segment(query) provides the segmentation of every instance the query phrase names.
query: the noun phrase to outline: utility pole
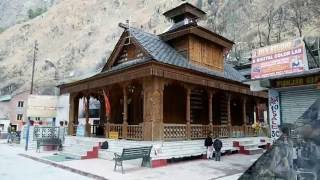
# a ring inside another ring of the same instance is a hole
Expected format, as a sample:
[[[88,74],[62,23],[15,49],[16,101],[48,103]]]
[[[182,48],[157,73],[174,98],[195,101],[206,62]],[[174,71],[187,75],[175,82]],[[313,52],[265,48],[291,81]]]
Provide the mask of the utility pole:
[[[38,44],[36,39],[34,46],[34,52],[33,61],[32,70],[32,74],[31,85],[30,94],[33,94],[33,87],[34,75],[35,65],[36,57],[38,48]]]
[[[31,85],[30,94],[33,94],[33,86],[34,76],[35,66],[36,56],[38,48],[38,44],[36,39],[34,46],[34,54],[33,58],[32,73]],[[29,139],[30,123],[31,119],[32,118],[28,117],[27,127],[26,134],[26,140],[25,149],[27,152],[28,148]]]

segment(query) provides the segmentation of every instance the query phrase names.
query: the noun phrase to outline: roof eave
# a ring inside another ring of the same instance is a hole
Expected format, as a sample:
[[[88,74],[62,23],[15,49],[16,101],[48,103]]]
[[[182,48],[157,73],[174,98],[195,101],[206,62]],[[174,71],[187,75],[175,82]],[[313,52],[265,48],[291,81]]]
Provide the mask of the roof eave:
[[[192,34],[200,37],[210,41],[219,45],[225,48],[231,49],[234,43],[234,42],[215,33],[204,28],[200,26],[190,26],[180,30],[178,31],[174,31],[166,32],[162,34],[158,35],[163,41],[167,41],[183,36],[188,34]]]

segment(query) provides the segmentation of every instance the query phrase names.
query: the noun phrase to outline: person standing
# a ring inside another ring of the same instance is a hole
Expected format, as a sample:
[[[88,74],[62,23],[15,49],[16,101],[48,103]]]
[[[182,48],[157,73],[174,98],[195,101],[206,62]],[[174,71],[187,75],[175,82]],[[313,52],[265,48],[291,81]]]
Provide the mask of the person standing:
[[[206,139],[205,140],[204,146],[205,145],[207,149],[207,159],[212,159],[213,153],[213,148],[212,144],[213,146],[213,141],[211,135],[212,134],[208,135]]]
[[[12,143],[12,129],[11,128],[12,124],[10,123],[7,129],[7,143]]]
[[[220,161],[221,153],[222,145],[223,147],[221,140],[220,140],[217,138],[216,137],[213,143],[213,146],[215,150],[215,161]]]

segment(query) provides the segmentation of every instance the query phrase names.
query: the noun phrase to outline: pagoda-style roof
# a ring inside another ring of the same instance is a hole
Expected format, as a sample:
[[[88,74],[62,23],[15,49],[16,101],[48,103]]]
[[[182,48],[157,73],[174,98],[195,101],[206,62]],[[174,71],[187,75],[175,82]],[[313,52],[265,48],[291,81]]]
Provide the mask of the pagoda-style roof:
[[[111,67],[113,65],[107,63],[107,64],[103,69],[101,73],[106,73],[111,71],[115,71],[121,69],[127,68],[131,66],[140,64],[145,63],[149,61],[155,61],[157,62],[175,66],[182,68],[191,70],[203,73],[208,75],[226,79],[226,80],[230,80],[240,82],[246,79],[238,72],[238,71],[234,69],[232,65],[225,63],[224,68],[224,72],[218,72],[205,67],[199,65],[193,64],[185,57],[178,52],[172,47],[160,38],[159,36],[145,32],[139,29],[131,27],[129,28],[124,25],[119,25],[126,29],[126,31],[130,32],[131,38],[133,38],[135,42],[147,52],[149,56],[148,57],[131,60],[127,62]]]
[[[231,49],[234,43],[234,42],[222,36],[203,27],[199,26],[195,24],[187,24],[176,28],[173,27],[173,28],[164,33],[159,35],[160,36],[162,40],[167,41],[180,37],[184,36],[188,34],[192,34],[212,42],[217,44],[225,48],[230,49]]]
[[[120,74],[155,64],[169,68],[173,71],[181,74],[186,73],[190,73],[199,77],[209,79],[213,81],[231,83],[235,85],[248,86],[242,83],[245,79],[231,64],[225,63],[221,58],[221,69],[217,70],[204,65],[195,63],[189,59],[189,57],[183,54],[170,43],[170,41],[175,40],[181,37],[190,36],[194,36],[200,39],[209,42],[217,47],[220,55],[226,50],[230,50],[232,48],[233,42],[217,34],[198,25],[193,21],[159,35],[149,33],[137,28],[131,27],[121,23],[118,25],[124,29],[124,30],[108,60],[100,73],[94,75],[90,77],[74,82],[58,85],[61,87],[72,86],[89,82],[93,80],[110,77],[116,74]],[[165,15],[173,18],[182,14],[190,21],[190,13],[197,18],[201,17],[206,13],[188,3],[183,4],[166,12]]]

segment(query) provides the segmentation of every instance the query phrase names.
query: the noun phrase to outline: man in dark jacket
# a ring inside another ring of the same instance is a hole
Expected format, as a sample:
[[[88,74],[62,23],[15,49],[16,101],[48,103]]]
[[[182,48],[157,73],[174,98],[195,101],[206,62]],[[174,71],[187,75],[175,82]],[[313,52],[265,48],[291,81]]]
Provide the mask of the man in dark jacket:
[[[211,135],[212,134],[208,135],[206,139],[205,140],[204,146],[205,145],[207,149],[207,159],[212,159],[213,153],[213,149],[212,144],[213,146],[213,141]]]
[[[215,150],[215,159],[216,161],[220,161],[221,154],[222,144],[221,140],[220,140],[217,138],[216,138],[213,143],[213,146]]]

